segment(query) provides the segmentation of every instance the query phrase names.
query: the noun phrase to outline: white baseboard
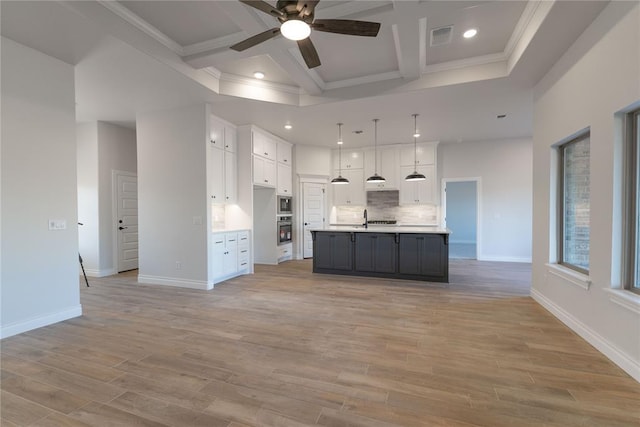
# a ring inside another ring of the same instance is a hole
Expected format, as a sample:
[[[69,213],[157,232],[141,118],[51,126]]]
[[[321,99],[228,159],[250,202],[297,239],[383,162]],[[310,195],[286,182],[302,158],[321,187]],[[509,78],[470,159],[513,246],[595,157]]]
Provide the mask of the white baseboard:
[[[144,284],[171,286],[177,287],[194,289],[207,290],[213,289],[213,284],[206,281],[200,281],[185,279],[172,278],[156,276],[138,275],[138,282]]]
[[[79,303],[78,305],[53,313],[41,316],[35,317],[25,320],[7,325],[3,325],[0,329],[0,339],[6,338],[15,335],[35,329],[53,324],[62,321],[77,317],[82,315],[82,307]]]
[[[89,269],[85,268],[85,271],[88,277],[94,277],[98,278],[113,275],[118,273],[113,268],[109,269],[98,270],[94,269]]]
[[[637,381],[640,382],[640,362],[633,359],[610,342],[576,318],[557,305],[535,289],[531,289],[531,297],[566,325],[598,350]]]
[[[480,261],[485,261],[508,262],[529,263],[533,262],[532,261],[531,257],[517,257],[495,256],[488,256],[480,255],[476,258]]]

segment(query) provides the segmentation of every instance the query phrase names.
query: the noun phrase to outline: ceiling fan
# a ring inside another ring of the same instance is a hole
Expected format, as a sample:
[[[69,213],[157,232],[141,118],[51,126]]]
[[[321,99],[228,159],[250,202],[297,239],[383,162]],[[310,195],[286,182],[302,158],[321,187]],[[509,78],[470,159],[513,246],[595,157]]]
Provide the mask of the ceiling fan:
[[[311,69],[321,65],[318,54],[309,37],[311,29],[318,31],[349,35],[376,37],[380,28],[380,23],[354,20],[332,19],[320,19],[314,20],[314,11],[319,0],[278,0],[275,7],[261,0],[240,0],[240,2],[266,13],[278,19],[281,25],[258,34],[229,47],[237,51],[242,51],[282,34],[286,38],[296,41],[307,66]]]

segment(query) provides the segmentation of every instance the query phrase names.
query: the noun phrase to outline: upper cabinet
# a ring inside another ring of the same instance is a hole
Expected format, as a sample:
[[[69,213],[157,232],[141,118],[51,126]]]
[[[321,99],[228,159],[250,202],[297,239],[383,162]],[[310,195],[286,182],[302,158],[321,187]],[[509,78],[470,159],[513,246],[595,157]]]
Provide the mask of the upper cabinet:
[[[211,116],[209,124],[209,144],[207,169],[208,185],[211,201],[218,204],[235,203],[237,199],[237,157],[236,153],[237,143],[237,133],[236,128],[232,125],[223,121],[215,116]]]
[[[414,166],[400,166],[400,172],[403,178],[400,184],[399,205],[412,205],[435,204],[436,184],[435,165],[426,165],[422,166],[418,165],[416,169]],[[425,175],[426,179],[422,181],[405,181],[404,177],[414,172],[414,170]]]
[[[291,166],[292,164],[292,147],[289,143],[282,141],[277,141],[277,159],[278,163],[285,164]]]
[[[432,143],[420,143],[416,145],[414,155],[414,144],[403,146],[400,151],[400,166],[414,166],[414,156],[415,158],[415,164],[420,165],[432,165],[436,163],[436,144]]]
[[[347,169],[363,169],[364,165],[364,154],[363,150],[353,149],[355,150],[348,150],[342,149],[342,153],[340,155],[338,150],[334,150],[333,163],[335,169],[340,163],[340,168],[344,170]],[[341,156],[341,162],[339,161]]]
[[[258,131],[253,131],[252,135],[253,143],[253,154],[275,161],[277,158],[277,142],[265,134]]]
[[[365,188],[368,190],[398,189],[398,150],[393,146],[388,148],[379,148],[377,155],[374,149],[366,150],[364,154],[364,172],[365,180],[373,175],[377,170],[377,174],[385,178],[385,182],[381,183],[365,183]],[[377,166],[374,164],[377,156]]]

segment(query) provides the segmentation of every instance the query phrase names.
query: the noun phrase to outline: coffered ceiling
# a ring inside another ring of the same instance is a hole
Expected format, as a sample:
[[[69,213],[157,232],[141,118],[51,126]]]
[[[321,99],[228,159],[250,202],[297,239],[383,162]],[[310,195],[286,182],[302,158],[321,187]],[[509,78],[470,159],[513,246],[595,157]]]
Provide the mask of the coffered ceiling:
[[[420,0],[338,1],[320,0],[315,12],[315,19],[355,19],[382,23],[378,37],[369,38],[312,31],[311,37],[323,65],[308,70],[295,43],[280,36],[238,53],[228,46],[280,24],[274,17],[234,0],[217,1],[134,1],[2,2],[2,35],[76,65],[78,120],[107,120],[130,126],[141,111],[205,101],[213,103],[215,113],[237,124],[254,123],[295,143],[334,145],[336,121],[344,122],[347,133],[364,129],[364,136],[353,137],[353,145],[370,145],[371,118],[380,118],[380,143],[410,142],[398,134],[409,134],[412,113],[419,113],[424,139],[447,142],[531,136],[531,89],[602,10],[607,2],[589,1],[440,1]],[[469,40],[461,36],[468,28],[478,29],[477,36]],[[252,76],[255,71],[262,71],[266,77],[259,81]],[[291,132],[283,129],[286,122],[293,125]]]

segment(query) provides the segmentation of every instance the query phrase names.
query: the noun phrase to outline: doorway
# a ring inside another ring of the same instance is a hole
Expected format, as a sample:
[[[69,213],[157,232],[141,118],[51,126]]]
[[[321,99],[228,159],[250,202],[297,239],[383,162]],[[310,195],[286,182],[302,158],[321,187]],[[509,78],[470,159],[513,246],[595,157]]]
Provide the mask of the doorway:
[[[479,237],[479,178],[467,178],[463,179],[443,179],[443,225],[451,230],[449,241],[449,257],[453,259],[478,259]]]
[[[303,214],[303,258],[313,258],[313,243],[311,229],[320,229],[324,228],[325,220],[325,208],[326,184],[322,183],[305,182],[302,184],[303,192],[303,204],[302,208]]]
[[[138,205],[137,182],[137,174],[129,172],[119,171],[113,171],[114,209],[114,256],[116,267],[118,273],[131,270],[137,269],[139,265],[138,254]]]

